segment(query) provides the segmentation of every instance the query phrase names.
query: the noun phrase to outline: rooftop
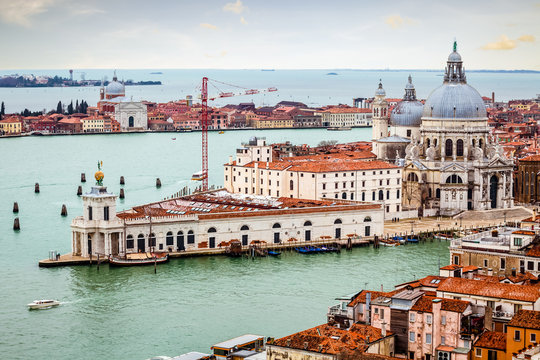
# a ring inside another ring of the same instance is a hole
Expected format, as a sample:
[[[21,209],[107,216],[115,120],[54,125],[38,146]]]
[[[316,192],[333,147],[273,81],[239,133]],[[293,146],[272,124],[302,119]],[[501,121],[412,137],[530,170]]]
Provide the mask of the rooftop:
[[[531,310],[519,310],[513,317],[508,324],[510,326],[525,328],[532,329],[540,330],[540,312]]]
[[[482,333],[473,346],[477,347],[506,351],[506,333],[490,331],[486,331]]]
[[[536,302],[540,296],[540,288],[534,286],[524,285],[518,285],[502,283],[498,283],[490,281],[459,278],[448,278],[443,282],[442,282],[438,289],[439,292],[455,293],[467,295],[514,300],[530,302]]]
[[[244,344],[249,343],[255,341],[259,339],[264,339],[264,336],[251,334],[247,334],[213,345],[212,349],[213,348],[222,348],[227,349],[232,348],[235,346]]]

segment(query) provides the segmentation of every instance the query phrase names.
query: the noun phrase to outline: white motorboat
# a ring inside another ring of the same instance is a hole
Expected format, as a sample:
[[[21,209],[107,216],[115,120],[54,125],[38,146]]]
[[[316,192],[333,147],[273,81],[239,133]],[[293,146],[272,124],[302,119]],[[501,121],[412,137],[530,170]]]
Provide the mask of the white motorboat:
[[[36,300],[29,304],[28,305],[29,309],[46,309],[54,307],[60,305],[60,302],[56,300]]]

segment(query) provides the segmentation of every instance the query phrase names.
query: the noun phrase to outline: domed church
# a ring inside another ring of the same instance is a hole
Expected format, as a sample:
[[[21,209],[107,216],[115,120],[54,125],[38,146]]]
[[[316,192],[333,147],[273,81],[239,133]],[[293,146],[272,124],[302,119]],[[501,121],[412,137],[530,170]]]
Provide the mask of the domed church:
[[[407,145],[404,158],[399,160],[404,165],[402,205],[406,209],[418,209],[419,215],[453,215],[465,210],[479,210],[509,208],[513,206],[512,179],[513,162],[505,157],[502,147],[491,137],[485,105],[480,94],[467,83],[461,55],[457,52],[457,45],[454,41],[453,52],[449,55],[442,85],[431,92],[423,107],[418,137],[411,133],[411,142]]]

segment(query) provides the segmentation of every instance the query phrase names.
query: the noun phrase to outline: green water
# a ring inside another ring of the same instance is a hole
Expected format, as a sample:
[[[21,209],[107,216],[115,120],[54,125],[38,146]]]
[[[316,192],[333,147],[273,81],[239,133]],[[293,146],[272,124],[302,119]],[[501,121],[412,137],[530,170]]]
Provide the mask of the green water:
[[[314,255],[306,256],[286,252],[282,257],[250,260],[219,257],[174,259],[158,268],[158,274],[153,274],[153,268],[110,269],[106,266],[62,268],[42,269],[37,266],[38,259],[47,258],[49,249],[66,253],[70,251],[70,220],[82,213],[82,201],[75,195],[82,171],[86,173],[88,181],[82,188],[89,191],[97,160],[104,161],[105,183],[112,192],[119,193],[119,176],[124,175],[126,199],[117,203],[120,210],[144,202],[158,200],[194,183],[188,180],[192,173],[200,169],[200,133],[146,134],[43,137],[0,139],[0,297],[0,350],[3,358],[17,359],[36,358],[73,359],[145,359],[154,355],[176,355],[189,351],[209,352],[211,344],[249,332],[278,337],[324,322],[327,307],[334,304],[334,297],[355,292],[362,288],[389,289],[395,284],[437,272],[437,266],[448,262],[447,244],[439,242],[382,249],[360,248],[338,254]],[[289,141],[314,145],[324,139],[335,139],[341,142],[370,139],[371,129],[354,129],[350,131],[329,133],[325,130],[228,131],[222,135],[210,133],[210,183],[222,184],[222,165],[239,145],[251,136],[266,136],[269,142]],[[39,298],[52,298],[62,301],[61,307],[43,311],[27,311],[26,304]],[[12,232],[13,201],[19,201],[21,232]],[[69,215],[65,219],[60,216],[61,204],[67,205]],[[160,177],[163,185],[159,190],[154,187],[156,177]],[[34,194],[34,182],[40,182],[41,193]]]

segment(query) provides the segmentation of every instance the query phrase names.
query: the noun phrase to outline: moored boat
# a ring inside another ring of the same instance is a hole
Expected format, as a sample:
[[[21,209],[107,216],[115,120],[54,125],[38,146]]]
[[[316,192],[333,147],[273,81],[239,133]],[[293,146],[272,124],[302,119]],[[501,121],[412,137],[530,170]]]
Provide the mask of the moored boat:
[[[46,309],[54,307],[60,305],[60,302],[56,300],[36,300],[31,303],[27,304],[30,310],[41,309]]]
[[[278,252],[270,250],[269,249],[268,254],[269,256],[273,256],[276,257],[281,255],[281,252]]]
[[[157,264],[166,263],[169,259],[169,255],[165,253],[154,253],[146,254],[145,252],[144,256],[145,257],[141,256],[126,258],[111,256],[109,258],[109,266],[140,266]]]

